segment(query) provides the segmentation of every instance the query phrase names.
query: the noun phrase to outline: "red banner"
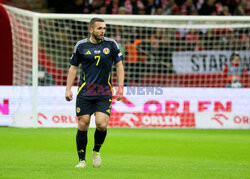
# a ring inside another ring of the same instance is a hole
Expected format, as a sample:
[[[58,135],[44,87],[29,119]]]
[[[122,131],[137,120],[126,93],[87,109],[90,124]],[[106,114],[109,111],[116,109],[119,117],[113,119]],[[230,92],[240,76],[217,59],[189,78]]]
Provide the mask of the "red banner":
[[[196,126],[195,123],[195,117],[194,113],[177,113],[173,114],[167,113],[142,113],[138,112],[128,113],[112,112],[109,123],[109,127],[132,127],[136,128],[140,127],[147,128],[155,127],[164,128],[193,128]]]

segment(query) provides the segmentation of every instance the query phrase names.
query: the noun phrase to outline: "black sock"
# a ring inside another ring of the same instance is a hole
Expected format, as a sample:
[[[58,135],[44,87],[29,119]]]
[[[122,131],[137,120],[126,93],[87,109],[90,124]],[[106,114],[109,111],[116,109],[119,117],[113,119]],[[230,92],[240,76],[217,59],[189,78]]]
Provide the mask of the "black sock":
[[[85,160],[86,151],[87,141],[87,131],[81,131],[78,129],[76,137],[77,151],[79,159],[79,161]]]
[[[97,128],[94,135],[95,143],[93,150],[94,151],[99,152],[99,151],[101,147],[104,142],[107,132],[107,129],[104,131],[103,132],[98,130]]]

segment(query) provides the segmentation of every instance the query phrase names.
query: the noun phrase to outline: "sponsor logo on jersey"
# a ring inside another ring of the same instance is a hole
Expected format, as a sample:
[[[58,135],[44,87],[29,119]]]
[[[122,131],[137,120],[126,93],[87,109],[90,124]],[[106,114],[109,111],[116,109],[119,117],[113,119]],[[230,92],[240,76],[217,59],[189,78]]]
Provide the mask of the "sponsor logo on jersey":
[[[78,106],[76,110],[77,112],[78,114],[80,112],[80,108]]]
[[[123,55],[122,54],[121,51],[118,55],[119,57]]]
[[[108,48],[104,48],[103,51],[104,54],[109,54],[110,53],[110,49]]]
[[[96,54],[100,54],[100,50],[95,50],[94,53]]]
[[[88,50],[85,54],[86,55],[90,55],[92,53]]]

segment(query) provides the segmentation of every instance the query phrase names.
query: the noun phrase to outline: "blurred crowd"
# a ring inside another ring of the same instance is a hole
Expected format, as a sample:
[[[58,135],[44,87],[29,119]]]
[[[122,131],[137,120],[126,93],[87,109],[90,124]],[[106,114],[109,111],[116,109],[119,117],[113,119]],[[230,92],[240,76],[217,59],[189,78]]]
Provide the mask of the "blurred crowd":
[[[61,13],[73,13],[96,14],[126,14],[149,15],[228,15],[250,15],[250,0],[47,0],[47,7],[50,12]]]
[[[124,60],[127,73],[126,75],[127,84],[131,83],[136,84],[143,80],[141,74],[174,74],[173,61],[173,52],[190,51],[250,51],[250,32],[247,26],[228,28],[221,26],[221,28],[164,28],[160,27],[155,24],[150,27],[146,26],[142,23],[137,26],[127,26],[116,24],[107,24],[106,36],[114,39],[117,41],[124,56]],[[93,14],[116,14],[157,15],[224,15],[228,16],[233,15],[250,15],[250,0],[35,0],[33,4],[27,2],[30,0],[22,0],[22,4],[20,0],[4,0],[7,4],[37,11],[44,9],[39,12],[62,13]],[[64,69],[68,69],[68,58],[71,54],[75,43],[88,35],[88,26],[87,22],[70,20],[49,19],[40,21],[40,27],[39,36],[43,46],[48,54],[53,57],[54,63],[62,64],[60,68]],[[249,63],[246,70],[250,70]],[[47,71],[45,70],[41,68],[42,71]]]

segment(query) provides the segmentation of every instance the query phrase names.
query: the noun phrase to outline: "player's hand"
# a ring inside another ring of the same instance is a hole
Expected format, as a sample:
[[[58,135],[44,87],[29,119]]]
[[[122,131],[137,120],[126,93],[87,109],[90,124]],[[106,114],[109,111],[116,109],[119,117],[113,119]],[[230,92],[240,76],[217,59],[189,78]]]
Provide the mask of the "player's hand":
[[[66,90],[65,97],[65,98],[67,101],[71,101],[73,98],[73,92],[72,94],[71,90]]]
[[[117,97],[117,101],[121,100],[123,97],[123,85],[119,85],[118,88],[116,95]]]

